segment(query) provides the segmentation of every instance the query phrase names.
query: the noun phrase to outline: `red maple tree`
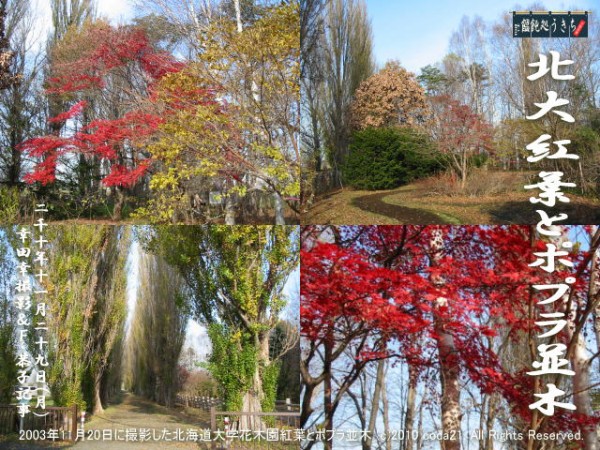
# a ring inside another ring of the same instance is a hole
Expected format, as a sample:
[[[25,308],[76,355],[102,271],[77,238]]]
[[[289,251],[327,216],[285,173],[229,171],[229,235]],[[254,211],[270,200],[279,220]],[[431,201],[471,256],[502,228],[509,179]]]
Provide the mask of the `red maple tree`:
[[[81,36],[66,40],[59,55],[53,60],[46,88],[46,93],[71,105],[67,110],[49,119],[55,131],[48,135],[31,139],[21,144],[21,150],[38,161],[31,173],[25,175],[25,181],[31,183],[38,182],[44,185],[55,181],[59,157],[69,153],[77,153],[96,157],[109,163],[110,171],[104,175],[102,182],[106,186],[131,187],[145,174],[152,162],[150,155],[146,155],[136,147],[154,133],[164,119],[157,114],[143,111],[136,101],[135,85],[141,85],[141,95],[147,97],[151,94],[153,85],[164,75],[181,70],[185,66],[167,53],[155,50],[142,30],[128,26],[114,27],[102,22],[89,25],[81,31]],[[98,98],[111,95],[112,84],[123,83],[118,88],[125,98],[121,105],[111,104],[113,111],[103,117],[93,106]],[[68,126],[74,130],[68,133],[60,132]],[[92,121],[87,118],[94,116],[98,117]],[[65,58],[64,54],[76,56]]]
[[[472,111],[470,107],[462,104],[448,96],[435,96],[429,98],[433,118],[429,127],[440,151],[446,156],[452,169],[459,177],[461,184],[461,189],[465,187],[471,158],[478,154],[491,151],[492,128],[479,115]]]
[[[433,368],[440,373],[442,425],[445,432],[460,430],[460,387],[466,378],[484,394],[499,393],[513,411],[526,425],[531,422],[532,412],[528,407],[534,400],[534,377],[525,374],[531,369],[531,362],[524,361],[520,366],[507,365],[505,355],[498,352],[498,340],[507,340],[525,348],[543,331],[535,325],[538,295],[533,293],[530,285],[561,282],[569,275],[577,274],[578,282],[573,292],[584,296],[588,281],[592,251],[574,252],[575,268],[548,274],[528,265],[536,259],[532,253],[545,249],[546,243],[536,239],[528,227],[499,227],[465,226],[460,227],[372,226],[336,228],[323,242],[312,236],[302,251],[301,324],[305,350],[302,371],[305,387],[301,423],[306,424],[313,411],[312,398],[317,385],[324,383],[324,428],[332,429],[334,414],[344,395],[369,361],[386,358],[403,361],[419,374]],[[598,422],[599,418],[562,410],[536,424],[538,430],[558,430],[577,431]],[[445,441],[447,448],[461,448],[458,439]],[[343,373],[335,372],[341,361]]]

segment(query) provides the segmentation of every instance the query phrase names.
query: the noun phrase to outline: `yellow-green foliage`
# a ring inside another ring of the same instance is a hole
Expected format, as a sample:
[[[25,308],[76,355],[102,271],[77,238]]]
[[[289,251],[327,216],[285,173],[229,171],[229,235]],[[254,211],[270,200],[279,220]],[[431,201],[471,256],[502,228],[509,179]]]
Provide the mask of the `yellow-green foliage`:
[[[300,95],[300,66],[299,62],[300,40],[299,5],[295,2],[268,9],[261,18],[240,33],[232,21],[217,21],[210,33],[205,52],[202,56],[209,66],[214,78],[223,81],[239,110],[241,122],[251,127],[246,130],[253,137],[245,142],[247,151],[252,157],[250,161],[257,174],[271,181],[283,195],[299,196],[299,161],[296,144],[297,133],[299,128],[298,106]]]
[[[255,393],[265,409],[272,407],[276,390],[278,367],[269,357],[269,334],[278,321],[278,316],[286,301],[282,291],[285,282],[298,263],[298,227],[284,226],[225,226],[215,225],[203,227],[156,227],[149,231],[144,244],[149,250],[162,255],[170,264],[177,268],[191,289],[196,317],[205,324],[209,325],[213,353],[209,366],[214,379],[219,383],[230,407],[240,407],[244,393]]]
[[[188,188],[186,184],[192,180],[208,182],[216,177],[227,180],[226,194],[246,195],[245,181],[258,178],[266,181],[269,187],[284,196],[298,197],[300,193],[299,153],[297,146],[297,134],[299,127],[299,6],[295,3],[266,9],[264,15],[241,32],[237,31],[235,22],[228,19],[216,20],[202,38],[204,51],[182,71],[165,76],[156,87],[153,106],[158,108],[165,120],[147,147],[158,167],[149,184],[154,193],[148,208],[137,210],[137,215],[157,223],[169,222],[177,211],[189,209]]]
[[[280,290],[291,270],[294,259],[294,246],[290,241],[290,231],[293,231],[293,227],[240,226],[234,227],[218,225],[210,227],[207,234],[208,243],[218,257],[211,261],[215,278],[213,282],[216,289],[225,291],[232,306],[239,308],[249,322],[248,327],[254,334],[270,328],[272,324],[264,322],[265,312],[269,311],[271,318],[276,317],[283,304]],[[265,274],[265,267],[272,269]]]
[[[229,119],[220,112],[220,106],[214,103],[208,92],[204,100],[198,92],[208,89],[210,83],[199,75],[197,69],[192,65],[183,71],[167,75],[161,80],[157,89],[157,99],[164,109],[169,111],[168,120],[159,126],[160,138],[147,146],[152,156],[163,164],[166,168],[153,176],[149,186],[154,190],[176,190],[182,181],[199,175],[215,176],[220,166],[219,161],[223,146],[227,144],[231,137],[225,127]]]
[[[0,403],[6,404],[11,402],[14,392],[15,379],[18,377],[17,368],[15,362],[17,350],[16,345],[16,318],[15,309],[12,304],[12,300],[9,294],[11,286],[11,282],[15,269],[14,259],[10,257],[9,245],[5,240],[4,230],[0,236]]]
[[[50,226],[47,233],[50,247],[49,277],[46,284],[48,292],[46,298],[49,309],[48,316],[50,344],[49,363],[49,383],[55,405],[69,405],[75,403],[84,408],[91,405],[93,398],[93,382],[101,378],[109,363],[109,356],[121,332],[125,313],[125,251],[127,238],[120,227],[98,226]]]
[[[211,376],[217,381],[219,388],[219,394],[223,401],[226,410],[240,410],[242,406],[243,395],[252,388],[253,377],[258,365],[257,356],[257,350],[248,336],[242,340],[240,335],[231,334],[221,324],[212,324],[208,330],[212,351],[208,366]]]
[[[18,223],[20,218],[20,199],[19,188],[0,186],[0,223],[7,224]]]
[[[0,186],[0,224],[10,224],[26,222],[33,212],[34,207],[33,206],[36,202],[30,189],[25,187],[20,187]]]
[[[171,406],[179,387],[178,370],[178,360],[185,338],[185,330],[189,313],[188,308],[188,299],[185,294],[183,281],[174,269],[166,264],[162,257],[145,253],[140,256],[140,281],[134,315],[125,349],[125,381],[128,387],[136,393],[165,405]]]

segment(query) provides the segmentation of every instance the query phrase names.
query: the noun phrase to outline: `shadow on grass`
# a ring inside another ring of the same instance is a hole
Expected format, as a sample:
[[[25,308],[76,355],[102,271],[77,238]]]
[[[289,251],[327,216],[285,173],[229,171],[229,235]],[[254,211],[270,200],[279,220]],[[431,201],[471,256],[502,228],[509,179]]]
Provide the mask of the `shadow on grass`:
[[[515,201],[503,203],[489,210],[489,214],[493,217],[493,223],[498,224],[535,224],[539,222],[540,216],[535,210],[545,210],[550,217],[563,213],[569,217],[564,221],[556,222],[557,225],[571,224],[576,225],[600,224],[600,207],[593,207],[583,204],[569,204],[561,203],[552,208],[532,204],[528,201]]]

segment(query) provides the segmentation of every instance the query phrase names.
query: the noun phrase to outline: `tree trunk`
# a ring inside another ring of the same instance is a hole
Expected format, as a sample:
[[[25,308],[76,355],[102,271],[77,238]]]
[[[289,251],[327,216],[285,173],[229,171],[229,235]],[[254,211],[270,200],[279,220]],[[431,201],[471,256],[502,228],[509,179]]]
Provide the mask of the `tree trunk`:
[[[417,438],[416,442],[417,446],[416,450],[422,450],[423,446],[423,414],[424,402],[422,401],[420,402],[419,411],[418,425],[417,434]]]
[[[453,336],[445,331],[443,323],[438,317],[434,321],[435,332],[438,334],[437,343],[440,362],[440,369],[442,400],[441,408],[442,412],[442,430],[444,434],[444,450],[460,450],[460,399],[459,376],[459,368],[456,356],[456,350],[454,344]]]
[[[573,384],[573,403],[576,407],[578,413],[589,416],[593,415],[592,404],[590,394],[590,362],[584,337],[581,332],[575,334],[577,315],[577,301],[575,297],[568,316],[568,333],[569,341],[575,341],[573,350],[570,356],[571,369],[576,373],[572,376]],[[595,429],[591,427],[587,429],[582,429],[582,435],[586,450],[598,450],[597,435]]]
[[[225,210],[225,225],[236,225],[236,219],[235,200],[233,194],[229,194],[226,199]]]
[[[269,353],[269,332],[261,332],[255,336],[255,344],[258,349],[257,361],[258,361],[253,377],[251,389],[244,394],[242,405],[242,412],[259,413],[263,412],[262,407],[262,402],[264,398],[264,394],[263,385],[261,377],[261,366],[265,367],[270,364]],[[240,429],[257,431],[267,429],[266,425],[260,416],[240,416]]]
[[[92,414],[96,415],[99,414],[103,414],[104,410],[102,405],[101,392],[101,381],[102,377],[101,373],[96,373],[94,376],[93,390],[94,392],[94,402]]]
[[[390,434],[389,406],[387,392],[387,371],[386,369],[383,382],[382,391],[382,400],[383,414],[384,432],[386,437],[385,442],[385,450],[392,450],[392,442]]]
[[[263,396],[262,383],[260,376],[258,366],[253,377],[253,381],[251,389],[244,394],[242,405],[242,411],[249,413],[258,413],[262,412],[261,400]],[[240,416],[240,430],[247,430],[258,431],[266,429],[264,422],[261,420],[260,416]]]
[[[7,181],[9,186],[19,186],[22,163],[22,152],[18,150],[18,146],[24,139],[24,134],[21,126],[11,125],[10,134],[10,145],[11,157],[7,172]],[[18,108],[19,103],[16,98],[18,91],[14,86],[12,89],[13,94],[13,104],[10,108],[12,118],[13,117],[18,117],[19,113]]]
[[[600,269],[600,256],[597,252],[592,261],[590,272],[591,273],[590,280],[590,288],[588,294],[589,298],[596,299],[600,294],[600,281],[598,276],[598,272]],[[593,327],[596,339],[596,350],[592,353],[600,352],[600,302],[597,302],[592,312],[593,323]],[[595,236],[598,231],[598,226],[594,226],[591,234],[593,243],[593,236]]]
[[[279,194],[278,193],[274,193],[273,195],[275,207],[275,224],[278,225],[285,225],[284,208],[283,200]]]
[[[571,358],[571,369],[576,373],[573,376],[573,402],[577,409],[577,412],[588,416],[592,416],[593,412],[590,395],[590,384],[589,361],[585,344],[585,340],[580,332],[574,338],[576,342]],[[589,427],[586,429],[582,429],[582,435],[585,446],[585,450],[598,450],[597,434],[594,427]]]
[[[485,450],[494,450],[494,441],[490,433],[493,429],[496,415],[496,405],[498,401],[496,394],[491,394],[488,398],[487,406],[486,429]]]
[[[243,31],[243,27],[241,15],[241,11],[240,0],[234,0],[234,5],[236,14],[237,30],[239,34]]]
[[[409,381],[406,405],[406,412],[404,428],[405,430],[404,450],[412,450],[413,446],[413,436],[412,438],[415,413],[415,406],[417,386],[417,370],[413,365],[409,363],[408,368]]]
[[[360,386],[360,398],[349,389],[347,392],[348,395],[352,400],[355,406],[358,418],[360,422],[360,430],[366,430],[367,428],[366,413],[367,415],[366,399],[365,374],[361,374],[358,379]]]
[[[304,388],[303,399],[302,397],[300,416],[300,427],[304,428],[309,418],[312,413],[311,402],[312,404],[312,399],[316,385],[312,383],[307,383],[305,380]]]
[[[121,219],[122,210],[124,205],[124,196],[122,188],[118,186],[115,186],[115,201],[112,216],[112,220],[117,221]]]
[[[594,328],[594,329],[596,337],[596,352],[600,352],[600,303],[599,303],[595,306],[593,314]]]
[[[461,163],[461,190],[464,190],[466,186],[467,174],[467,158],[464,154]]]
[[[444,315],[445,316],[449,307],[447,298],[438,297],[434,305],[434,329],[437,336],[436,340],[439,358],[442,400],[441,398],[441,406],[442,426],[444,450],[460,450],[460,423],[461,419],[460,408],[459,365],[454,340],[452,334],[446,331]],[[436,267],[443,256],[443,232],[441,228],[437,228],[432,234],[431,245],[431,265]],[[440,276],[432,276],[432,283],[438,287],[442,287],[446,281]]]
[[[370,417],[366,435],[362,445],[363,450],[370,450],[372,443],[372,439],[374,435],[377,416],[378,416],[380,398],[385,376],[385,360],[379,360],[377,367],[377,371],[375,387],[372,400]]]
[[[576,407],[577,413],[592,416],[593,412],[590,394],[590,359],[586,347],[586,343],[582,331],[576,332],[577,324],[578,320],[582,320],[578,316],[578,304],[580,300],[579,295],[573,295],[571,301],[570,310],[566,311],[567,315],[567,333],[569,342],[574,342],[570,358],[571,368],[575,373],[572,378],[573,384],[573,403]],[[598,450],[598,440],[596,430],[591,427],[587,429],[582,429],[582,435],[586,450]],[[554,239],[558,248],[562,247],[563,242],[569,241],[567,233],[563,227],[562,235]],[[569,294],[567,293],[562,299],[567,306],[568,304]]]
[[[489,411],[487,409],[487,405],[489,402],[490,396],[486,394],[482,394],[481,399],[481,404],[479,418],[479,425],[478,429],[479,435],[479,447],[478,445],[479,450],[485,450],[489,437],[490,436],[486,436],[485,431],[486,416]]]
[[[324,412],[325,416],[323,426],[326,432],[330,432],[333,428],[333,414],[332,391],[332,375],[331,373],[332,349],[331,341],[329,339],[325,341],[324,350],[325,355],[323,365],[323,372],[325,373],[324,382]],[[332,443],[330,439],[325,439],[324,446],[324,450],[332,450]]]

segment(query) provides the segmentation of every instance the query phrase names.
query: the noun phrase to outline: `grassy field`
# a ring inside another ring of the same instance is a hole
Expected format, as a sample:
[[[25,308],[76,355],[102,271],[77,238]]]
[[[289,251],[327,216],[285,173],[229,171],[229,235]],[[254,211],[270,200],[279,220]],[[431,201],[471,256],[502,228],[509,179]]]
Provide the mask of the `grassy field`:
[[[523,189],[523,186],[535,181],[537,174],[524,172],[498,172],[481,170],[473,173],[465,189],[461,189],[447,177],[441,176],[426,179],[393,190],[383,191],[363,191],[346,188],[319,198],[311,208],[302,216],[302,224],[431,224],[435,223],[456,224],[531,224],[539,221],[539,215],[535,211],[540,207],[529,202],[530,196],[536,196],[539,191]],[[568,214],[568,220],[564,223],[576,224],[600,224],[600,200],[568,193],[569,203],[559,203],[553,209],[545,208],[554,214],[563,213]]]

